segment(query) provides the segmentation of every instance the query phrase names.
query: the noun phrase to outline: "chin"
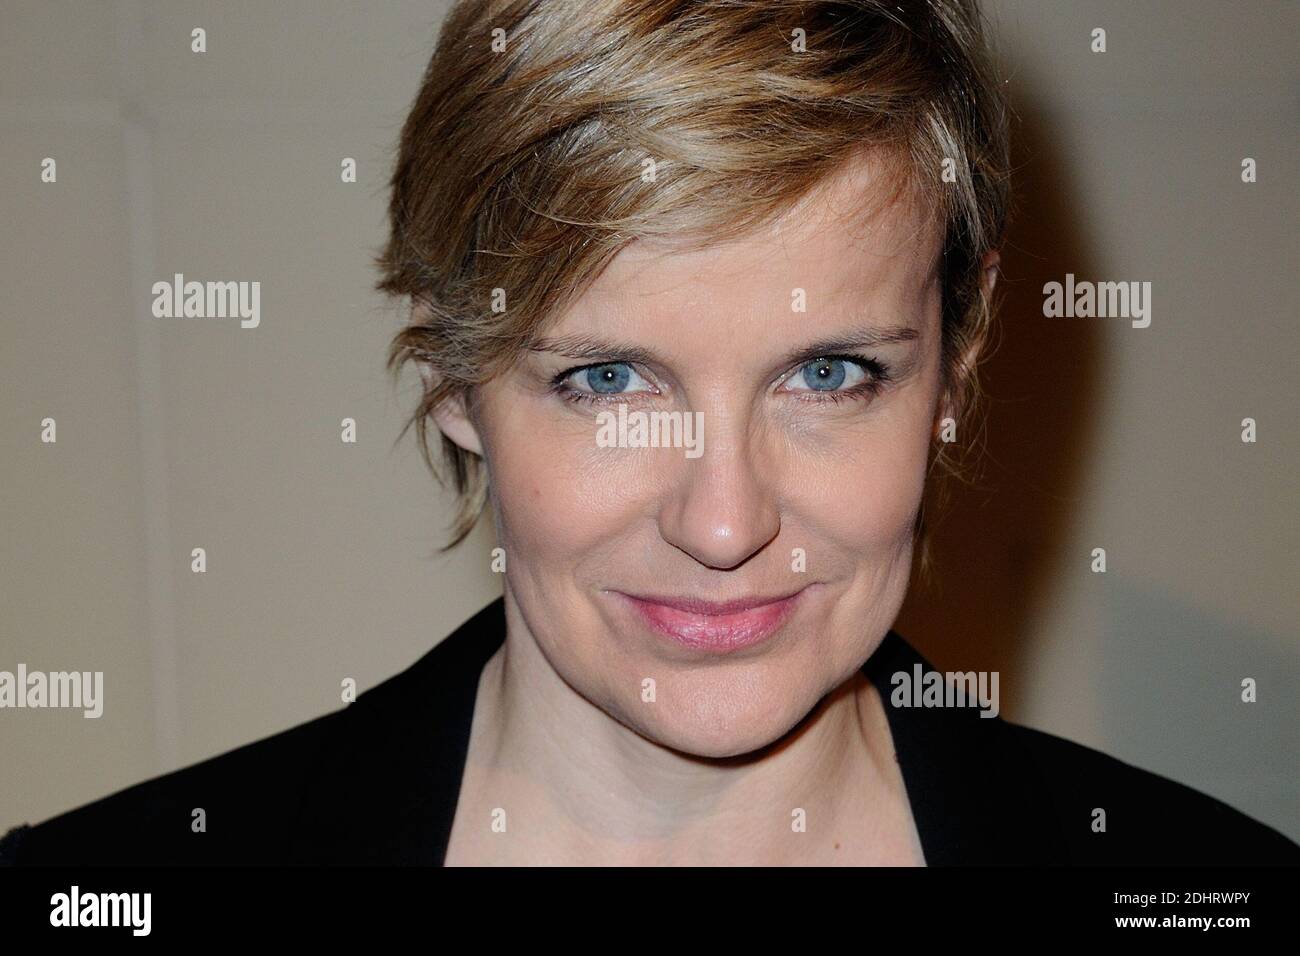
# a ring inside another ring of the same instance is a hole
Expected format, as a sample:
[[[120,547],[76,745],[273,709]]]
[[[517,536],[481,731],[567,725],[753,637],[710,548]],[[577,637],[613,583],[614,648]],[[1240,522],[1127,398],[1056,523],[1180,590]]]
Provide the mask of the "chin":
[[[783,737],[799,718],[795,717],[789,722],[776,722],[768,726],[741,728],[721,728],[697,724],[677,723],[651,728],[649,733],[642,733],[657,744],[683,754],[704,759],[718,759],[739,757],[757,752]]]
[[[793,692],[787,682],[767,682],[757,675],[743,674],[732,680],[686,680],[677,694],[662,689],[657,703],[649,704],[633,701],[633,708],[657,708],[647,716],[644,710],[632,712],[640,718],[628,722],[638,733],[657,744],[691,756],[714,759],[736,757],[754,753],[781,739],[811,710],[822,695],[819,689],[810,687],[804,692]]]

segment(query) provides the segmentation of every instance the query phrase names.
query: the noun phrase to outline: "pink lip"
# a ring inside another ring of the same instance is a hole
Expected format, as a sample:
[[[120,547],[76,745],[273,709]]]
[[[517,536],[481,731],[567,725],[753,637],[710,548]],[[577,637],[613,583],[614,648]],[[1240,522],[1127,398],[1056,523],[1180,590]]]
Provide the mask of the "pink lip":
[[[685,646],[717,652],[729,652],[757,644],[775,632],[788,618],[804,589],[780,598],[757,597],[717,602],[687,597],[659,596],[634,596],[618,592],[653,630]]]

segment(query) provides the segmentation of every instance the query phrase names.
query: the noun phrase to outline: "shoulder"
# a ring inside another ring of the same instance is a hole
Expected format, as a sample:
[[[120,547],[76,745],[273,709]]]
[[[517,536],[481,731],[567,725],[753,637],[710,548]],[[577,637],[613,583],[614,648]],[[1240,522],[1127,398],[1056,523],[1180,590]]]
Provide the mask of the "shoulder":
[[[928,858],[944,863],[980,863],[1110,865],[1300,864],[1300,846],[1275,829],[1192,787],[1121,761],[1098,750],[964,706],[926,706],[907,693],[896,694],[892,688],[899,677],[936,671],[933,665],[892,629],[864,668],[884,700],[898,756]]]
[[[1036,791],[1068,857],[1064,862],[1091,864],[1211,865],[1216,864],[1300,864],[1300,846],[1275,829],[1192,787],[1121,761],[1096,749],[998,718],[995,722],[1002,745],[1014,754],[1021,774],[1011,784]]]
[[[281,860],[306,788],[322,757],[343,730],[347,709],[320,717],[236,749],[134,785],[40,823],[11,830],[0,849],[0,862],[22,864],[98,864],[268,862]]]
[[[201,762],[142,782],[33,826],[15,827],[0,841],[0,864],[129,864],[423,863],[437,861],[450,831],[481,666],[504,638],[503,614],[499,597],[401,673],[391,676],[343,708]]]

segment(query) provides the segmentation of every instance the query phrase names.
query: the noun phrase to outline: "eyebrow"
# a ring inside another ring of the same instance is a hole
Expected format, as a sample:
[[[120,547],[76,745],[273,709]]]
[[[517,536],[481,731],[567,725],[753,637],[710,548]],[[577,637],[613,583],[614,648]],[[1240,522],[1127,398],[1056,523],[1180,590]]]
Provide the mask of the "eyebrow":
[[[914,327],[905,324],[885,327],[861,326],[836,337],[814,341],[787,354],[784,364],[797,364],[824,356],[914,341],[920,338],[920,332]],[[574,359],[624,361],[649,365],[662,363],[662,358],[652,350],[643,347],[602,340],[588,335],[574,334],[541,338],[531,346],[531,351],[552,353]]]

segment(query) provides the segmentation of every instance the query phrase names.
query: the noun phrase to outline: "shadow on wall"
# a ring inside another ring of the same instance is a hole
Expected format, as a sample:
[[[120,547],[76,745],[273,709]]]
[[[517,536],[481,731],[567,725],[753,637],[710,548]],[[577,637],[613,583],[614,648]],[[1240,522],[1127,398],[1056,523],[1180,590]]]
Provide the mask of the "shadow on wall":
[[[1062,568],[1087,557],[1062,555],[1094,434],[1092,409],[1097,392],[1102,343],[1096,324],[1043,317],[1043,285],[1071,273],[1084,276],[1095,274],[1090,246],[1080,229],[1080,198],[1072,187],[1069,166],[1047,116],[1031,104],[1015,103],[1012,129],[1013,217],[1002,251],[1001,309],[991,342],[992,354],[982,366],[985,412],[983,447],[972,483],[952,482],[948,507],[931,518],[932,581],[926,585],[917,574],[895,627],[940,669],[1000,671],[1005,690],[1023,686],[1028,635],[1035,617],[1051,598],[1051,585]],[[1020,701],[1010,694],[1003,701],[1003,715],[1014,720]]]

